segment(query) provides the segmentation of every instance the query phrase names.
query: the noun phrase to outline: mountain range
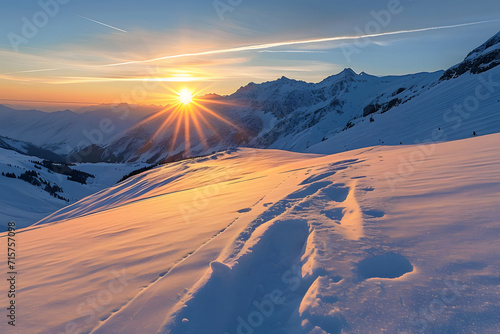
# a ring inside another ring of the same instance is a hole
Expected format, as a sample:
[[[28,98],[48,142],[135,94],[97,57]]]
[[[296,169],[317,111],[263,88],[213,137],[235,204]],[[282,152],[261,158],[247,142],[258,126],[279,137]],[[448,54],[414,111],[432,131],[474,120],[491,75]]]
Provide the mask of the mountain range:
[[[67,110],[50,113],[33,110],[14,110],[4,106],[0,107],[0,141],[2,147],[43,158],[73,162],[135,162],[154,163],[202,155],[234,147],[277,148],[299,152],[322,153],[334,153],[377,144],[395,145],[437,140],[431,135],[435,131],[441,131],[438,140],[452,140],[493,133],[500,129],[500,94],[498,89],[500,57],[500,32],[468,54],[464,61],[445,71],[378,77],[362,72],[358,74],[349,68],[318,83],[311,83],[285,78],[259,84],[250,83],[228,96],[208,95],[199,98],[204,108],[197,111],[206,125],[198,134],[193,118],[187,120],[189,127],[181,126],[176,136],[174,126],[162,127],[163,122],[169,115],[167,106],[102,105],[74,111]],[[189,138],[190,146],[187,146],[185,138]]]

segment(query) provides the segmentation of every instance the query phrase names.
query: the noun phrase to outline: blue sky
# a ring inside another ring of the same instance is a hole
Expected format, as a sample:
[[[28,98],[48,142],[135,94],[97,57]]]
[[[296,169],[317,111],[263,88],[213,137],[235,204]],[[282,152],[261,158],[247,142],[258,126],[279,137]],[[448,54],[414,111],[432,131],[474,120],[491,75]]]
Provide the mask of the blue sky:
[[[250,81],[258,82],[272,80],[282,76],[309,81],[318,81],[347,67],[377,75],[400,74],[445,69],[462,60],[467,53],[500,30],[500,2],[496,0],[455,1],[403,0],[338,1],[324,0],[296,1],[231,0],[137,1],[57,0],[23,1],[7,0],[2,3],[0,55],[0,99],[97,103],[115,100],[145,80],[161,82],[161,87],[153,89],[155,97],[140,102],[158,103],[157,96],[162,90],[177,89],[187,85],[201,91],[228,94]],[[318,39],[376,34],[370,38],[311,42]],[[280,43],[300,41],[305,43],[268,47],[267,43]],[[25,28],[26,20],[35,26],[36,33]],[[48,4],[45,11],[40,3]]]

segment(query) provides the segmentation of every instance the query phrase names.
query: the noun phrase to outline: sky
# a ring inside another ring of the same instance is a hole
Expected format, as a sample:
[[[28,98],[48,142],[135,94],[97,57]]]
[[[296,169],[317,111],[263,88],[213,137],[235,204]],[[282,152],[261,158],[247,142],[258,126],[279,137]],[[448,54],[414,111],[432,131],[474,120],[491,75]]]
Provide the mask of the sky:
[[[209,93],[230,94],[248,83],[274,80],[282,76],[315,83],[350,66],[356,73],[363,72],[375,75],[395,75],[443,70],[461,61],[468,53],[500,30],[500,2],[496,0],[360,0],[354,1],[320,0],[297,1],[289,0],[137,0],[50,0],[30,1],[4,0],[0,17],[0,104],[49,110],[75,109],[87,105],[105,103],[166,104],[173,92],[187,88],[199,94]]]

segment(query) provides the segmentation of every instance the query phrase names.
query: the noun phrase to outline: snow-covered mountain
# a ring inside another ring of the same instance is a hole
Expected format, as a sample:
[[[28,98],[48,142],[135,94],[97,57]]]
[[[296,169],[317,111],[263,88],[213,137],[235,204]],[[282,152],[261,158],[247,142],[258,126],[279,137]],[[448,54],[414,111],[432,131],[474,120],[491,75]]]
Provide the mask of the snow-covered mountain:
[[[28,142],[25,142],[10,138],[6,137],[0,136],[0,148],[8,150],[11,150],[24,155],[33,156],[44,159],[56,162],[64,162],[65,157],[57,154],[49,150],[40,147]]]
[[[396,147],[372,147],[326,156],[271,150],[241,149],[160,166],[89,197],[41,221],[39,225],[18,231],[17,240],[22,250],[16,264],[22,270],[22,287],[19,292],[20,318],[13,332],[4,321],[0,322],[1,333],[115,333],[226,334],[455,333],[500,333],[499,257],[500,225],[498,218],[498,200],[500,193],[500,134],[493,134],[464,140],[428,145],[404,145]],[[6,309],[8,300],[3,297],[0,307]]]
[[[206,96],[201,98],[196,118],[180,114],[171,117],[172,111],[159,106],[139,107],[132,113],[128,105],[92,107],[77,114],[68,110],[56,113],[45,113],[38,111],[14,111],[4,107],[0,109],[0,135],[32,143],[59,154],[69,155],[69,161],[154,162],[202,155],[234,147],[276,148],[300,152],[333,153],[382,143],[396,145],[431,139],[433,131],[441,131],[449,139],[461,139],[500,131],[500,91],[497,84],[500,80],[500,32],[469,54],[464,61],[445,71],[397,76],[376,77],[365,73],[356,74],[352,69],[347,69],[318,83],[309,83],[284,78],[260,84],[251,83],[229,96]],[[112,132],[100,131],[102,120],[112,125]],[[122,120],[124,112],[129,116]],[[162,127],[169,120],[169,126]]]
[[[108,181],[81,185],[53,180],[54,176],[49,174],[41,176],[45,181],[55,183],[65,191],[58,195],[72,203],[90,194],[113,184],[125,174],[148,163],[175,161],[191,156],[199,156],[235,147],[273,148],[299,152],[328,154],[376,145],[395,145],[463,139],[476,135],[483,135],[500,132],[500,52],[500,33],[473,51],[460,63],[445,71],[399,76],[377,77],[347,69],[318,83],[308,83],[283,77],[277,80],[260,84],[250,83],[229,96],[208,95],[202,98],[199,123],[183,114],[169,126],[161,128],[169,115],[162,106],[105,105],[80,109],[75,112],[68,110],[50,113],[34,110],[22,111],[0,106],[0,153],[5,161],[1,170],[5,173],[15,173],[6,163],[21,168],[16,175],[36,167],[31,161],[46,160],[57,162],[128,162],[136,165],[117,164],[117,173],[109,177],[106,165],[102,168],[84,164],[82,168]],[[0,182],[8,189],[19,189],[19,196],[4,196],[2,206],[8,216],[16,217],[24,227],[64,206],[68,203],[44,191],[45,183],[37,192],[38,200],[31,202],[33,186],[20,180],[2,177]],[[20,203],[35,203],[29,209]],[[177,131],[177,141],[172,141]],[[184,132],[190,130],[189,136]]]
[[[7,137],[32,144],[46,150],[51,151],[56,154],[65,156],[77,150],[82,149],[92,144],[102,145],[112,140],[122,132],[138,122],[145,117],[164,108],[160,106],[138,106],[123,104],[103,105],[81,109],[76,112],[69,110],[49,113],[37,110],[16,110],[0,105],[0,136]]]
[[[446,80],[457,77],[466,73],[477,74],[482,73],[499,65],[500,65],[500,32],[499,32],[485,43],[469,53],[463,62],[452,67],[444,73],[441,79]]]
[[[201,155],[237,146],[243,146],[263,148],[277,148],[302,152],[307,151],[309,147],[345,130],[371,113],[383,113],[392,110],[431,89],[436,85],[443,72],[425,73],[403,76],[377,77],[362,73],[357,75],[351,68],[345,70],[318,83],[309,83],[288,79],[284,77],[276,81],[246,85],[230,96],[205,99],[202,103],[225,120],[221,120],[202,110],[198,111],[212,127],[204,126],[203,132],[206,142],[205,144],[197,133],[195,123],[189,122],[191,150],[187,150],[185,144],[186,129],[183,124],[178,131],[178,141],[173,143],[175,129],[173,125],[160,131],[159,129],[167,115],[157,118],[127,130],[123,136],[104,148],[103,160],[115,155],[126,161],[157,161],[182,153],[185,157]]]

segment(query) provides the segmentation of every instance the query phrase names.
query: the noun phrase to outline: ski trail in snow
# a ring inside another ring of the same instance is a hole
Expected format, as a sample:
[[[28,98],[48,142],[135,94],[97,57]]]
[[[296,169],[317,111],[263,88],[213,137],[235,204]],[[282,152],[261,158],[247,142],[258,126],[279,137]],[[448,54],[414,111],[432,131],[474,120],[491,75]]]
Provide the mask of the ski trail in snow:
[[[281,199],[270,206],[252,221],[247,226],[226,249],[213,264],[211,272],[205,280],[197,283],[198,287],[193,289],[190,297],[181,299],[178,304],[179,311],[169,316],[162,330],[173,333],[199,333],[201,329],[211,333],[230,331],[229,327],[225,328],[220,327],[220,323],[231,323],[230,327],[237,326],[234,322],[238,314],[245,313],[245,308],[235,311],[232,296],[238,291],[247,290],[252,291],[254,287],[265,286],[264,291],[280,290],[287,291],[290,286],[273,278],[287,272],[287,268],[295,268],[294,273],[301,281],[300,289],[292,291],[286,306],[268,327],[260,329],[254,333],[264,333],[268,330],[278,330],[280,322],[286,322],[303,303],[314,295],[310,288],[317,278],[321,271],[317,271],[317,249],[310,247],[311,240],[315,240],[315,228],[325,228],[312,224],[317,218],[310,220],[307,216],[308,208],[317,205],[342,206],[345,212],[340,212],[339,221],[343,221],[343,225],[333,228],[337,235],[347,234],[350,239],[354,240],[363,236],[362,229],[361,210],[354,196],[357,181],[351,181],[349,186],[335,182],[335,174],[360,162],[357,158],[314,168],[303,168],[282,172],[288,176],[274,191],[294,178],[299,187],[286,194],[282,194]],[[335,333],[342,327],[339,318],[334,318],[331,324],[324,326]],[[250,294],[237,302],[243,305],[248,301],[261,301],[264,297]],[[218,299],[218,311],[209,310],[208,303],[215,298]],[[268,272],[269,268],[275,268],[276,263],[281,263],[280,269],[275,272]],[[273,265],[262,265],[270,261]],[[329,220],[323,220],[323,224],[327,224]],[[306,276],[307,268],[312,268]],[[186,323],[180,319],[189,319]],[[194,321],[191,326],[191,317]],[[308,172],[299,173],[304,170]]]
[[[180,259],[174,263],[171,267],[164,272],[159,274],[157,278],[142,289],[132,298],[122,305],[119,309],[112,313],[107,317],[102,320],[99,325],[92,330],[89,334],[96,333],[96,331],[116,314],[118,314],[121,310],[125,308],[129,305],[148,289],[155,285],[159,281],[168,275],[176,268],[192,256],[200,249],[223,233],[237,221],[239,217],[230,223],[223,229],[204,242],[196,249],[186,254]]]
[[[302,180],[297,184],[305,186],[286,195],[280,200],[271,206],[257,218],[249,224],[247,228],[239,235],[232,247],[231,253],[226,255],[226,260],[230,260],[238,256],[246,242],[250,238],[252,233],[261,225],[273,220],[277,219],[282,215],[299,208],[302,203],[308,201],[308,197],[313,196],[319,193],[325,193],[330,200],[336,202],[344,202],[348,196],[349,188],[334,184],[332,180],[328,181],[338,172],[346,169],[355,164],[362,162],[357,159],[350,159],[336,162],[328,166],[322,166],[327,167],[326,171],[320,172],[317,169],[317,174],[310,176],[306,173],[302,176]],[[287,178],[279,185],[285,183],[293,176],[297,177],[299,171],[310,169],[310,167],[306,167],[283,172],[279,174],[288,174]],[[349,202],[353,206],[352,211],[357,212],[359,208],[356,208],[355,203],[358,203],[354,200]],[[355,191],[353,186],[352,191]]]
[[[196,249],[186,254],[180,259],[173,264],[168,270],[164,272],[159,274],[157,278],[142,289],[132,298],[124,304],[117,310],[101,321],[101,323],[88,334],[96,333],[96,331],[116,314],[129,305],[148,289],[154,285],[160,280],[168,275],[176,268],[192,256],[200,249],[223,233],[235,223],[235,222],[242,217],[240,216],[230,223],[223,229],[204,242]],[[252,207],[256,205],[262,201],[265,197],[264,195],[259,201],[255,203]],[[126,205],[130,203],[124,204]]]
[[[162,280],[166,278],[170,273],[196,254],[200,250],[202,249],[226,231],[252,210],[244,212],[224,228],[207,240],[194,250],[188,253],[163,273],[160,273],[158,277],[137,293],[134,297],[130,299],[117,310],[101,321],[98,326],[93,329],[89,334],[99,333],[99,330],[125,309],[137,300],[150,289],[157,285]],[[268,193],[249,208],[253,208],[261,203],[265,202],[269,195]],[[272,190],[271,193],[283,185],[289,176],[288,176]],[[169,195],[164,193],[163,195],[153,196],[155,197]],[[140,310],[139,308],[132,317],[136,315]],[[227,182],[234,182],[234,180],[224,181]],[[250,181],[248,180],[242,180],[241,182]],[[180,299],[184,298],[185,292]],[[124,206],[132,203],[127,203],[122,206]],[[261,207],[265,208],[264,203]]]
[[[256,230],[261,226],[269,224],[274,225],[283,214],[287,217],[290,213],[302,211],[301,205],[320,195],[333,202],[344,202],[354,190],[342,185],[335,184],[330,180],[337,172],[348,168],[352,165],[361,162],[357,159],[339,161],[328,166],[318,166],[314,169],[318,172],[310,175],[311,168],[301,168],[279,173],[284,174],[281,182],[268,193],[251,206],[243,210],[240,215],[223,229],[201,244],[198,248],[188,253],[136,294],[118,309],[100,322],[89,334],[105,333],[111,327],[115,326],[119,318],[123,318],[122,314],[126,309],[127,319],[132,319],[142,311],[141,307],[134,308],[133,304],[141,304],[151,292],[158,289],[174,270],[179,268],[192,259],[200,252],[204,252],[207,246],[235,225],[241,225],[239,232],[233,230],[233,234],[237,232],[230,247],[225,247],[219,251],[219,259],[239,259],[247,253],[248,242]],[[179,294],[179,301],[185,300],[191,291],[185,290]],[[244,217],[255,217],[246,223]],[[171,317],[172,313],[168,313],[167,320]],[[327,169],[321,173],[317,169]],[[270,207],[263,204],[274,203]],[[297,184],[304,186],[297,189]],[[171,310],[179,309],[179,303],[178,306]],[[164,194],[153,197],[169,195]],[[284,218],[285,222],[290,218]],[[207,263],[207,268],[211,267]],[[249,180],[237,181],[244,182]]]

